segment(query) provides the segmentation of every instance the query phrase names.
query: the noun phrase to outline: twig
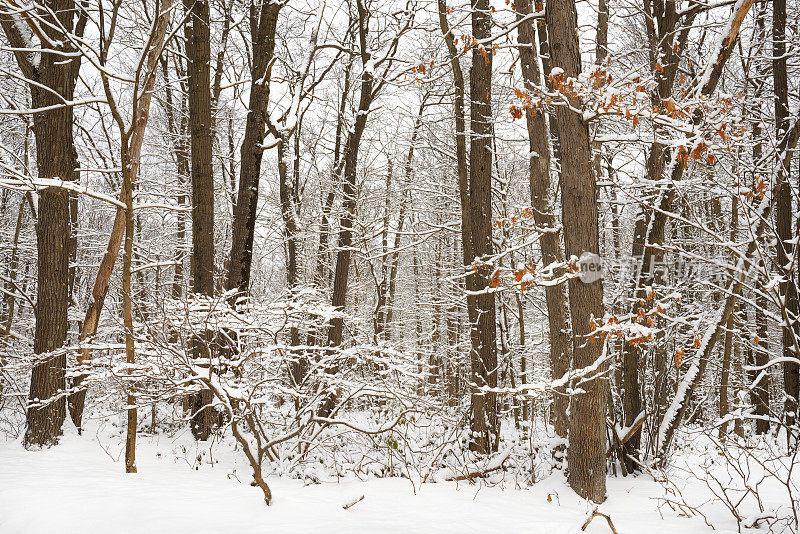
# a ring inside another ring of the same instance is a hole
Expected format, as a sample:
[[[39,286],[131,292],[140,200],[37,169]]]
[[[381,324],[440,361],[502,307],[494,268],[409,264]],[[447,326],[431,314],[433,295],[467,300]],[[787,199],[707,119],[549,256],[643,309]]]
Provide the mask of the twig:
[[[356,504],[364,499],[365,497],[366,496],[362,495],[342,505],[342,508],[346,510],[352,507]]]
[[[619,534],[614,526],[610,516],[604,513],[600,512],[595,508],[590,516],[586,520],[581,528],[582,531],[585,531],[586,529],[594,518],[594,517],[599,516],[605,518],[613,534]]]

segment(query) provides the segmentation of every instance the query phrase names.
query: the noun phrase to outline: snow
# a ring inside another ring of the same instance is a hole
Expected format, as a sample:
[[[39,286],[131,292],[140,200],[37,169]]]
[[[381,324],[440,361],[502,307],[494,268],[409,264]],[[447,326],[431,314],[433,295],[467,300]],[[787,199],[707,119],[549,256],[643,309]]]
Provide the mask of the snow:
[[[498,471],[499,483],[486,485],[461,482],[418,483],[402,478],[359,480],[353,478],[331,483],[306,485],[300,480],[273,477],[268,479],[276,500],[267,508],[259,490],[250,486],[247,467],[227,441],[196,445],[185,430],[175,437],[160,435],[152,437],[139,436],[137,454],[138,474],[125,474],[120,436],[104,427],[80,436],[68,434],[57,447],[36,452],[24,450],[19,442],[0,442],[0,532],[32,534],[57,531],[61,534],[214,532],[259,533],[404,533],[415,532],[460,533],[511,532],[577,533],[592,506],[569,490],[560,471],[529,487]],[[610,516],[619,532],[677,532],[688,534],[711,532],[701,519],[680,517],[665,507],[659,512],[656,502],[664,490],[646,474],[640,477],[608,478],[608,499],[599,509]],[[728,527],[716,532],[735,532],[733,519],[725,520],[721,506],[714,517]],[[585,532],[609,532],[605,521],[594,521]],[[342,508],[364,495],[364,499],[346,510]]]

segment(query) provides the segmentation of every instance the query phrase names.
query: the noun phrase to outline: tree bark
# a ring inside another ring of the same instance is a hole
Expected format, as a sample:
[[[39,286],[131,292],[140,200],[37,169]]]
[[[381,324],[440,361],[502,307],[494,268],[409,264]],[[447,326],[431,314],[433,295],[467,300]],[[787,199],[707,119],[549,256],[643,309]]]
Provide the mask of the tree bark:
[[[23,12],[17,20],[5,15],[0,22],[11,46],[17,49],[14,53],[23,76],[28,80],[33,109],[54,107],[45,111],[36,112],[33,117],[33,128],[36,144],[38,174],[40,178],[59,178],[66,181],[76,181],[77,156],[73,136],[73,107],[60,105],[73,99],[81,58],[65,56],[74,53],[70,40],[64,37],[64,32],[82,35],[86,19],[76,8],[74,0],[46,0],[36,11],[36,18],[47,23],[42,25],[29,19],[30,15]],[[57,442],[66,413],[65,378],[66,354],[46,355],[62,347],[67,336],[67,310],[69,302],[71,232],[70,196],[66,189],[48,186],[39,192],[37,225],[37,296],[34,353],[40,356],[32,371],[24,441],[25,447],[50,446]],[[54,45],[42,42],[40,46],[54,51],[41,50],[39,62],[33,62],[30,56],[33,44],[27,42],[18,25],[25,27],[26,23],[37,26]]]
[[[580,115],[562,106],[556,106],[556,120],[560,144],[562,209],[566,256],[580,257],[584,252],[599,254],[599,236],[595,178],[592,164],[587,125]],[[599,503],[605,499],[605,463],[606,441],[605,420],[608,385],[606,379],[596,377],[579,385],[586,392],[572,396],[569,430],[568,465],[568,483],[580,496]],[[603,343],[591,338],[594,321],[603,322],[603,282],[584,283],[575,277],[569,280],[569,301],[573,334],[572,339],[574,364],[576,368],[584,368],[593,364],[600,358]],[[546,15],[552,66],[562,68],[565,78],[577,78],[580,72],[580,53],[577,32],[577,15],[572,0],[549,0]],[[606,366],[601,364],[597,372],[602,372]],[[580,108],[581,102],[572,102]]]
[[[792,241],[793,204],[791,188],[791,157],[787,151],[790,121],[789,116],[787,60],[786,53],[786,0],[774,0],[772,4],[773,8],[773,58],[772,62],[776,136],[778,141],[777,162],[778,169],[776,181],[778,188],[775,211],[777,241],[776,250],[776,263],[781,279],[779,287],[784,306],[782,332],[783,357],[791,359],[783,363],[784,391],[786,395],[784,410],[784,416],[787,427],[793,426],[797,420],[798,398],[800,398],[800,365],[795,361],[798,357],[798,315],[800,311],[796,278],[797,262],[795,247]]]
[[[561,233],[554,211],[550,177],[550,154],[548,125],[544,110],[538,107],[536,110],[526,110],[526,123],[529,139],[530,160],[529,165],[529,183],[531,204],[535,224],[541,231],[540,244],[543,267],[562,262],[564,258],[561,246]],[[571,354],[566,288],[562,285],[544,287],[549,326],[551,371],[553,379],[560,379],[568,370]],[[520,62],[526,91],[532,93],[535,87],[542,82],[535,45],[534,21],[529,20],[519,25]],[[553,396],[554,425],[556,434],[561,437],[567,437],[568,426],[567,411],[569,400],[564,391],[556,391]],[[517,8],[521,17],[532,13],[531,0],[517,0]],[[556,272],[553,276],[559,276],[561,272]]]
[[[212,157],[213,152],[210,64],[210,11],[208,0],[183,0],[187,16],[185,28],[188,83],[188,122],[191,148],[190,169],[192,189],[192,280],[194,293],[211,297],[214,293],[214,187]],[[208,406],[212,400],[210,389],[198,392],[193,400],[191,428],[195,439],[206,441],[213,429],[216,412]],[[207,358],[211,356],[213,335],[209,332],[194,333],[191,341],[193,358]]]
[[[472,66],[470,72],[470,124],[472,135],[470,142],[469,173],[469,189],[472,255],[468,263],[486,261],[493,253],[492,230],[492,143],[493,121],[491,105],[492,59],[493,53],[490,45],[474,45],[472,53]],[[476,291],[475,302],[476,313],[475,320],[471,322],[471,343],[472,419],[471,423],[472,435],[471,449],[480,454],[489,454],[497,449],[500,426],[498,415],[496,393],[479,389],[497,387],[497,362],[495,297],[490,288],[493,267],[489,264],[479,265],[469,274],[471,288]],[[475,0],[472,9],[472,33],[475,39],[481,40],[491,38],[492,17],[488,0]]]
[[[262,2],[258,12],[256,3],[251,1],[250,10],[251,37],[253,50],[252,59],[250,97],[244,137],[241,149],[241,166],[236,205],[234,211],[229,269],[225,285],[226,290],[237,290],[241,296],[248,292],[250,279],[262,157],[264,149],[263,144],[265,133],[267,106],[269,99],[270,70],[274,55],[277,20],[283,2]]]
[[[135,362],[135,347],[133,333],[134,325],[133,321],[132,288],[131,280],[132,270],[134,232],[133,197],[133,179],[127,144],[127,139],[124,138],[122,152],[123,180],[122,194],[126,208],[125,213],[125,230],[122,277],[123,312],[126,363],[131,367]],[[136,436],[138,420],[134,383],[130,382],[126,384],[127,393],[127,421],[125,459],[126,473],[137,473],[135,458]],[[128,375],[132,374],[132,369],[128,368]]]

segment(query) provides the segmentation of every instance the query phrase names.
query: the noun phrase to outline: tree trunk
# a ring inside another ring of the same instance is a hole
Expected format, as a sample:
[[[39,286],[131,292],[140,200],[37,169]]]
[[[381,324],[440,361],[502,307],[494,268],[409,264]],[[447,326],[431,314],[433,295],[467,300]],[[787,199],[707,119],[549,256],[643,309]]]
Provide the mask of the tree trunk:
[[[566,255],[579,257],[585,252],[599,254],[598,211],[596,201],[596,186],[588,135],[588,127],[580,115],[560,105],[556,109],[556,120],[560,145],[562,209]],[[581,496],[598,503],[605,500],[605,464],[606,440],[605,421],[608,385],[605,379],[595,378],[579,386],[586,392],[572,396],[569,430],[568,479],[571,487]],[[603,322],[603,286],[600,280],[588,284],[573,277],[569,282],[569,300],[573,334],[573,355],[575,367],[580,369],[592,365],[600,358],[603,342],[591,338],[594,321]],[[572,0],[549,0],[546,16],[552,66],[563,68],[565,78],[577,78],[580,72],[580,54],[577,33],[577,15]],[[597,372],[602,372],[606,365],[601,365]],[[572,102],[580,109],[581,102]]]
[[[539,108],[535,110],[526,110],[526,123],[528,132],[530,153],[529,174],[530,196],[534,221],[543,232],[539,241],[542,255],[542,264],[544,268],[554,262],[561,263],[564,258],[561,248],[561,235],[555,215],[552,196],[550,190],[550,154],[548,124],[543,110]],[[560,379],[568,370],[571,354],[566,288],[562,285],[545,286],[545,291],[550,341],[550,365],[553,379]],[[530,94],[542,80],[535,45],[534,21],[529,20],[519,26],[520,62],[526,91]],[[567,437],[567,409],[569,402],[563,391],[556,391],[553,396],[554,425],[556,434],[561,437]],[[517,6],[521,17],[532,12],[530,0],[518,0]],[[554,272],[553,276],[558,277],[562,272]]]
[[[131,367],[135,362],[135,349],[133,331],[132,287],[131,283],[134,231],[133,196],[133,179],[127,145],[127,139],[123,139],[122,159],[123,169],[123,184],[122,195],[126,206],[125,215],[125,231],[122,276],[123,312],[126,361]],[[136,473],[135,452],[138,417],[133,383],[129,381],[126,385],[127,392],[127,422],[125,459],[126,473]],[[127,374],[132,374],[130,367]]]
[[[270,80],[269,70],[273,60],[278,13],[284,4],[280,2],[262,2],[257,15],[255,3],[251,3],[250,12],[251,38],[253,46],[250,97],[244,137],[241,149],[241,166],[237,197],[234,212],[229,270],[225,286],[226,290],[238,290],[240,295],[248,292],[250,279],[262,158]]]
[[[795,255],[795,246],[792,242],[793,205],[790,174],[791,168],[791,157],[787,151],[790,121],[789,117],[786,45],[786,0],[773,0],[773,58],[772,62],[775,112],[778,165],[776,205],[775,210],[777,241],[776,260],[778,271],[782,278],[779,287],[785,310],[783,319],[782,334],[783,356],[790,360],[783,363],[784,390],[786,395],[784,411],[787,428],[793,426],[797,420],[798,399],[800,395],[800,366],[794,361],[798,356],[798,315],[800,311],[795,273],[797,266]]]
[[[770,302],[764,293],[759,290],[755,297],[755,318],[756,332],[755,337],[747,347],[747,365],[758,367],[766,366],[770,358],[767,317],[765,311]],[[755,433],[761,435],[769,433],[770,429],[770,376],[768,372],[756,371],[748,371],[748,380],[752,383],[751,396],[751,401],[754,407],[754,412],[757,417],[755,425]],[[767,281],[761,280],[755,287],[762,287]]]
[[[468,263],[485,261],[493,254],[492,231],[492,113],[491,108],[492,48],[476,45],[473,49],[470,77],[470,123],[472,134],[470,145],[469,172],[469,191],[472,250],[473,256]],[[493,265],[478,265],[469,275],[471,288],[480,293],[475,297],[476,313],[475,321],[471,321],[471,380],[473,384],[472,401],[472,436],[471,449],[480,454],[488,454],[497,449],[500,423],[497,413],[497,394],[478,388],[495,388],[497,384],[497,360],[495,295],[490,289]],[[472,34],[477,40],[488,39],[491,35],[492,18],[488,0],[476,0],[472,8]]]
[[[362,136],[366,125],[368,113],[375,95],[373,91],[375,78],[373,72],[367,67],[372,59],[368,48],[369,14],[361,0],[357,0],[358,18],[358,37],[361,62],[364,69],[361,75],[359,102],[354,122],[348,135],[343,154],[343,211],[340,222],[331,304],[335,308],[343,311],[345,307],[348,285],[354,221],[357,201],[357,190],[356,186],[358,154]],[[328,332],[327,347],[340,347],[343,341],[344,320],[341,316],[331,320]],[[336,394],[330,394],[323,401],[318,411],[324,418],[332,413],[336,399]],[[336,369],[328,369],[332,374]]]
[[[340,310],[344,309],[348,285],[353,229],[356,205],[356,181],[359,147],[366,124],[368,114],[373,98],[374,74],[365,68],[362,74],[358,109],[352,129],[348,136],[344,151],[343,198],[343,212],[340,222],[332,299],[332,306]],[[368,13],[359,0],[358,5],[359,41],[362,64],[366,67],[371,57],[367,47],[368,21]],[[328,347],[338,347],[342,344],[344,322],[343,318],[339,317],[332,320],[328,333]]]
[[[210,20],[208,0],[183,0],[188,19],[185,25],[188,84],[189,129],[191,148],[192,218],[192,276],[194,293],[211,297],[214,292],[214,187],[212,157],[212,122],[210,66]],[[195,439],[207,440],[214,426],[215,411],[207,407],[211,400],[211,391],[203,390],[197,394],[193,402],[191,429]],[[209,332],[193,333],[192,352],[194,358],[207,358],[211,356],[213,334]]]
[[[150,37],[146,65],[142,66],[144,83],[133,106],[134,112],[133,121],[129,128],[130,133],[125,140],[129,147],[128,154],[131,181],[134,183],[138,174],[142,146],[149,117],[150,105],[157,72],[158,64],[171,14],[172,0],[163,0],[160,4],[161,11],[154,32]],[[125,210],[118,207],[115,216],[106,251],[101,262],[92,290],[90,301],[80,334],[79,339],[82,343],[95,335],[115,264],[125,234]],[[82,389],[70,396],[70,414],[76,426],[80,429],[87,390]],[[78,365],[87,363],[91,354],[90,349],[80,348],[77,360]],[[74,386],[78,386],[84,377],[79,375],[76,379]],[[124,190],[120,194],[120,198],[124,203]]]
[[[722,367],[720,386],[720,395],[719,412],[720,418],[724,418],[729,412],[728,388],[730,380],[731,360],[734,342],[734,335],[733,328],[735,324],[733,313],[728,320],[726,326],[726,335],[724,343]],[[731,216],[731,225],[730,230],[731,242],[736,242],[737,237],[738,215],[738,197],[734,197],[732,201]],[[724,441],[727,430],[727,423],[721,423],[719,430],[719,438]]]
[[[297,206],[298,202],[297,181],[299,170],[299,161],[296,157],[292,174],[289,173],[288,166],[286,162],[287,154],[288,136],[283,136],[280,140],[278,148],[279,196],[285,236],[287,261],[286,265],[287,285],[290,295],[294,295],[299,281],[297,257],[297,252],[299,237],[299,230],[297,222]],[[307,365],[306,359],[294,353],[290,370],[291,376],[295,384],[300,384],[305,376]],[[290,345],[294,347],[300,345],[300,335],[298,327],[292,326],[290,330]],[[295,134],[295,148],[296,156],[299,149],[299,130]]]
[[[77,158],[73,137],[73,107],[59,105],[72,100],[80,63],[80,57],[70,59],[63,56],[74,52],[62,32],[82,34],[86,16],[79,15],[73,0],[47,0],[38,10],[37,16],[49,23],[39,25],[47,39],[59,45],[41,44],[45,48],[55,47],[56,52],[42,51],[38,62],[34,63],[30,56],[30,46],[18,27],[24,23],[4,16],[1,23],[10,44],[17,49],[14,53],[23,76],[29,81],[32,108],[54,107],[34,114],[33,128],[36,144],[38,174],[40,178],[58,178],[69,182],[76,179]],[[34,350],[35,354],[46,354],[60,349],[66,340],[69,297],[71,240],[70,195],[66,189],[48,187],[39,191],[37,232],[37,296]],[[24,443],[26,447],[49,446],[56,443],[66,414],[66,399],[63,395],[66,385],[65,371],[66,354],[41,356],[32,370]],[[23,13],[18,16],[24,20],[28,15]]]

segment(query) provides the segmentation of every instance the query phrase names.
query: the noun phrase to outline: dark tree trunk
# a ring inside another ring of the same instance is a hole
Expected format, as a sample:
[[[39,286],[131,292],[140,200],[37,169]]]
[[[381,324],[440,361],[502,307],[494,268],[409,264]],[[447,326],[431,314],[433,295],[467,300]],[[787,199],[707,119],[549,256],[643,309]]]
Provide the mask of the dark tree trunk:
[[[336,264],[334,274],[333,290],[331,304],[338,309],[344,310],[347,291],[357,194],[356,182],[359,147],[367,119],[367,115],[373,98],[373,74],[366,70],[362,74],[358,111],[351,131],[347,139],[344,151],[343,188],[343,210],[337,244]],[[339,317],[332,320],[328,335],[328,347],[338,347],[342,344],[344,322],[343,318]],[[366,10],[359,19],[363,36],[361,54],[365,65],[369,59],[366,41]],[[359,11],[364,10],[359,3]]]
[[[470,74],[470,124],[472,133],[469,162],[469,190],[472,250],[473,256],[468,263],[486,261],[493,252],[492,233],[492,114],[491,107],[492,51],[490,47],[474,46]],[[471,287],[480,292],[475,298],[476,310],[475,320],[471,322],[471,380],[476,388],[497,387],[497,359],[495,295],[490,289],[493,267],[489,265],[479,265],[469,276]],[[472,437],[471,448],[482,455],[497,450],[500,422],[497,413],[497,394],[490,392],[484,392],[474,389],[472,395]],[[488,0],[476,0],[472,8],[472,33],[477,40],[486,39],[491,36],[492,17]]]
[[[550,192],[550,155],[548,125],[544,112],[540,109],[526,111],[526,121],[529,138],[530,159],[529,172],[530,198],[534,220],[537,226],[545,230],[540,239],[543,266],[563,262],[564,257],[561,248],[561,235],[555,215],[552,196]],[[566,291],[563,285],[545,287],[545,293],[549,327],[551,372],[554,380],[560,378],[567,372],[571,356],[568,309]],[[528,21],[519,26],[520,60],[526,91],[532,93],[541,80],[535,45],[534,22]],[[567,437],[567,409],[569,402],[563,391],[554,393],[553,403],[555,429],[557,436]],[[531,13],[531,0],[517,0],[517,7],[521,16]],[[553,276],[558,276],[563,273],[557,272]]]
[[[212,122],[210,66],[210,17],[208,0],[184,0],[187,18],[185,27],[188,83],[188,121],[191,149],[192,219],[192,270],[193,292],[211,297],[214,292],[214,187],[212,157]],[[211,390],[202,390],[193,401],[191,429],[195,439],[207,440],[213,428],[216,412],[208,407],[212,398]],[[192,353],[195,358],[209,358],[211,349],[211,333],[195,333],[192,342]]]
[[[596,201],[596,186],[588,135],[588,127],[580,115],[561,105],[555,108],[560,147],[562,210],[566,256],[580,257],[584,252],[599,254],[598,211]],[[595,378],[579,386],[586,392],[572,397],[569,429],[568,480],[571,486],[580,496],[599,503],[605,499],[605,465],[606,439],[605,420],[608,385],[605,379]],[[594,364],[601,355],[602,341],[591,339],[593,321],[603,321],[603,286],[600,280],[588,284],[573,277],[569,282],[569,300],[573,334],[573,356],[575,367],[579,369]],[[577,33],[577,15],[572,0],[549,0],[546,15],[552,66],[563,68],[565,77],[577,78],[580,71],[580,54]],[[599,371],[607,367],[601,364]]]
[[[274,56],[276,24],[283,2],[262,2],[259,9],[255,2],[250,5],[250,20],[253,51],[252,60],[250,97],[244,137],[241,149],[241,166],[237,197],[234,212],[229,270],[225,286],[227,290],[238,290],[241,295],[248,292],[251,270],[262,156],[265,133],[267,106],[269,98],[269,67]]]
[[[437,0],[438,12],[440,26],[448,51],[448,57],[450,62],[455,92],[453,104],[454,111],[456,159],[459,195],[461,214],[461,238],[462,260],[465,268],[469,269],[474,257],[472,242],[472,228],[470,208],[469,170],[467,144],[470,135],[466,130],[465,98],[466,96],[465,81],[459,58],[460,54],[455,45],[455,37],[449,26],[447,15],[448,9],[445,0]],[[477,309],[476,298],[468,293],[466,299],[468,320],[470,325],[475,324],[477,320]],[[459,392],[460,377],[459,372],[459,366],[454,367],[451,385],[451,394],[456,396]],[[465,279],[465,287],[468,291],[472,289],[473,280],[471,276]],[[458,341],[461,322],[460,317],[454,336]]]
[[[798,314],[800,310],[795,274],[788,266],[794,263],[795,246],[792,242],[793,202],[792,198],[790,174],[791,166],[791,156],[783,157],[788,145],[790,121],[789,117],[786,45],[786,0],[773,0],[773,58],[772,62],[776,129],[776,138],[778,142],[778,172],[777,181],[778,187],[775,210],[777,241],[776,263],[782,279],[779,287],[785,308],[782,329],[783,357],[791,359],[797,358],[798,336]],[[798,399],[800,395],[800,366],[792,360],[783,363],[784,390],[786,395],[784,412],[787,427],[793,426],[797,420]]]
[[[765,311],[769,303],[766,296],[760,290],[755,297],[756,305],[755,309],[756,339],[751,340],[747,350],[747,365],[759,367],[768,365],[770,357],[768,338],[768,326]],[[755,432],[760,435],[769,433],[771,424],[769,420],[770,412],[770,376],[768,372],[754,371],[748,371],[748,379],[753,385],[751,392],[751,401],[754,406],[754,412],[757,417],[755,427]],[[762,283],[755,286],[762,287]],[[765,284],[765,280],[760,281]]]
[[[56,178],[68,181],[76,180],[77,157],[73,137],[73,107],[59,105],[73,99],[80,62],[79,58],[68,59],[63,54],[72,52],[70,41],[64,38],[63,31],[82,35],[86,17],[79,16],[73,0],[46,0],[37,15],[50,23],[39,25],[50,40],[59,44],[56,52],[42,52],[38,64],[32,61],[27,50],[31,45],[25,41],[16,24],[26,24],[6,16],[0,22],[11,46],[18,49],[15,53],[22,74],[30,81],[31,102],[34,109],[48,107],[55,108],[33,114],[33,128],[37,151],[38,178]],[[67,336],[67,312],[70,296],[70,254],[74,246],[69,193],[62,188],[49,187],[39,190],[37,232],[37,296],[34,350],[35,354],[45,354],[61,348]],[[26,447],[47,446],[56,444],[66,414],[65,379],[66,354],[42,357],[35,365],[32,372],[24,443]],[[52,45],[41,43],[48,48]]]
[[[292,174],[289,173],[287,162],[287,146],[289,141],[288,136],[281,136],[278,146],[279,196],[285,236],[287,285],[290,295],[294,295],[299,279],[297,256],[297,251],[299,239],[299,230],[297,222],[298,191],[299,167],[299,130],[295,134],[295,159]],[[305,376],[307,365],[305,358],[296,353],[292,361],[290,370],[291,376],[295,384],[300,384]],[[294,347],[300,345],[300,333],[298,327],[292,326],[290,330],[290,345]]]

